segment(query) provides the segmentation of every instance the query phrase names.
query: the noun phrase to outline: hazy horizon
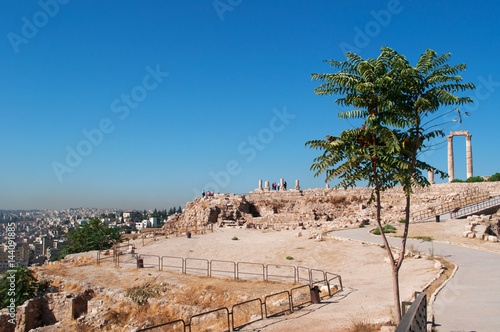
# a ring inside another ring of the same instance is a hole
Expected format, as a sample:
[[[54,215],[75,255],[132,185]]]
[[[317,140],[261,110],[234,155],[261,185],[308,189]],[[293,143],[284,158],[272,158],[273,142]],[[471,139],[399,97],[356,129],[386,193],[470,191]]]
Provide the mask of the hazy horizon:
[[[302,189],[324,187],[324,177],[315,177],[309,166],[321,152],[305,147],[307,141],[338,134],[345,129],[358,126],[356,121],[338,120],[338,112],[348,110],[333,103],[340,96],[321,97],[312,92],[321,82],[311,81],[310,74],[333,72],[324,59],[345,60],[345,52],[350,50],[365,58],[378,57],[381,46],[387,46],[406,56],[413,66],[422,52],[432,48],[440,54],[451,52],[450,66],[466,62],[467,70],[461,73],[464,81],[474,83],[477,89],[467,94],[475,100],[474,105],[460,107],[463,122],[451,122],[455,112],[442,118],[446,134],[454,130],[468,130],[472,137],[473,175],[491,175],[498,172],[500,137],[496,134],[500,116],[500,66],[498,62],[500,23],[496,17],[500,4],[486,1],[464,2],[367,1],[340,3],[321,1],[313,2],[195,1],[183,2],[161,1],[135,2],[72,1],[43,0],[34,2],[4,1],[0,3],[0,46],[3,64],[0,68],[0,110],[2,117],[0,128],[0,209],[63,209],[82,206],[149,209],[182,206],[201,194],[202,189],[233,193],[247,193],[257,188],[259,179],[272,182],[285,178],[291,189],[298,178]],[[427,151],[422,158],[443,171],[447,171],[446,138],[434,141],[436,150]],[[455,137],[455,178],[466,179],[465,138]],[[455,109],[443,107],[441,113]]]

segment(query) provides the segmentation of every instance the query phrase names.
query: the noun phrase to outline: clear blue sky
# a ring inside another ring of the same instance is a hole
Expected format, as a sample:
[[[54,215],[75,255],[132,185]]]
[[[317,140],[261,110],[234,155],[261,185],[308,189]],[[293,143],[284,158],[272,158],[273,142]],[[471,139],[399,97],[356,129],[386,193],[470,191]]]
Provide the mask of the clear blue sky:
[[[299,178],[302,189],[324,187],[324,178],[315,178],[309,168],[318,152],[304,147],[306,141],[338,133],[351,125],[336,118],[339,110],[333,103],[335,98],[317,97],[312,90],[320,83],[311,81],[310,74],[330,71],[325,59],[345,60],[344,52],[350,48],[365,58],[378,56],[381,46],[388,46],[405,55],[414,65],[419,55],[429,48],[441,53],[452,52],[450,64],[467,63],[468,69],[463,75],[464,81],[473,82],[479,89],[471,94],[476,102],[474,106],[461,109],[472,114],[461,123],[450,126],[445,130],[467,130],[471,133],[475,175],[490,175],[500,170],[499,138],[500,68],[500,38],[499,3],[492,1],[266,1],[232,0],[177,1],[163,0],[140,1],[54,0],[28,1],[2,0],[0,4],[0,50],[2,57],[0,68],[0,209],[92,207],[150,209],[184,205],[207,187],[217,192],[247,193],[257,187],[259,179],[273,181],[283,177],[291,188]],[[455,141],[455,177],[465,179],[465,139],[459,136]],[[438,168],[447,171],[447,153],[446,144],[424,157]]]

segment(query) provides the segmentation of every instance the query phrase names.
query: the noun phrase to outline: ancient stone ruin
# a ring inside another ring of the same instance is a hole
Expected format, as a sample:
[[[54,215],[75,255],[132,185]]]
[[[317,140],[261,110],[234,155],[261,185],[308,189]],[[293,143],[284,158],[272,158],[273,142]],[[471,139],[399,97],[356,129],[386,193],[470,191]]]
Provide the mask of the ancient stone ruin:
[[[164,227],[166,229],[177,227],[217,225],[216,226],[245,226],[251,228],[271,228],[275,229],[320,227],[329,230],[351,227],[357,227],[361,224],[374,224],[376,215],[376,209],[374,204],[367,204],[370,198],[371,188],[331,189],[323,188],[301,190],[297,180],[294,189],[275,191],[269,189],[269,181],[264,182],[266,187],[262,188],[262,180],[259,180],[259,187],[247,195],[217,194],[212,197],[196,198],[193,202],[187,203],[182,214],[171,216]],[[460,199],[460,195],[469,189],[478,187],[494,195],[498,195],[500,191],[500,183],[459,183],[434,185],[424,188],[416,188],[412,200],[412,212],[423,210],[432,210],[434,207]],[[404,217],[405,197],[401,187],[397,187],[382,193],[382,223],[397,222]]]
[[[466,136],[466,160],[467,174],[467,178],[473,177],[472,151],[471,144],[471,136],[468,131],[451,131],[449,136],[447,136],[448,144],[448,168],[449,182],[454,181],[454,165],[453,142],[453,136]]]

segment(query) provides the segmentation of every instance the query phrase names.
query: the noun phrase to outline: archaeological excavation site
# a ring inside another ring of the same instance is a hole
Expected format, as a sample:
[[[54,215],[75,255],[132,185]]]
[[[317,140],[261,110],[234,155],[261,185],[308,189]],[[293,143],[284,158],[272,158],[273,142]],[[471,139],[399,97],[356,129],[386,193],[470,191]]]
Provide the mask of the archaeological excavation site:
[[[259,180],[259,187],[247,195],[221,194],[197,198],[185,205],[182,214],[171,215],[163,227],[139,234],[131,234],[111,249],[69,255],[59,262],[49,262],[34,268],[37,279],[46,282],[48,287],[44,294],[17,307],[16,328],[6,323],[10,317],[5,309],[0,316],[0,332],[29,331],[277,331],[305,330],[316,331],[349,331],[360,321],[378,330],[391,331],[395,329],[391,308],[392,304],[391,271],[386,252],[377,241],[380,237],[369,233],[375,226],[375,205],[369,203],[371,188],[336,189],[322,188],[301,190],[297,181],[295,188],[287,190],[271,190]],[[435,184],[414,192],[409,239],[420,239],[420,243],[432,245],[433,250],[419,249],[417,244],[407,247],[400,278],[402,300],[416,303],[421,293],[429,301],[452,274],[457,265],[434,251],[442,243],[500,253],[498,239],[500,228],[500,182]],[[393,240],[399,240],[402,230],[400,221],[405,217],[404,195],[400,187],[383,192],[381,206],[383,224],[394,226]],[[347,232],[359,232],[368,240],[359,240],[346,236]]]

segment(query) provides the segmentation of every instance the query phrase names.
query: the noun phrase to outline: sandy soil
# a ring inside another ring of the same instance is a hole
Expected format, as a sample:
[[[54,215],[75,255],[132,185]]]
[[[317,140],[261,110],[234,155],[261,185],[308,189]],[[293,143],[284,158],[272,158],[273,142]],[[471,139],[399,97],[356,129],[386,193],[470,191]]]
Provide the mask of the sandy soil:
[[[296,231],[264,231],[226,228],[204,235],[195,235],[190,239],[183,237],[175,237],[154,241],[147,241],[142,247],[142,241],[136,240],[137,252],[144,254],[164,255],[197,258],[215,259],[301,266],[323,270],[342,275],[345,291],[320,304],[312,305],[293,314],[259,322],[245,329],[248,330],[284,331],[306,329],[310,331],[340,330],[347,329],[355,321],[363,320],[374,322],[387,322],[392,320],[391,308],[393,304],[392,279],[390,265],[384,262],[385,250],[377,246],[348,241],[344,242],[328,239],[321,241],[306,238],[308,232],[303,231],[304,236],[295,238]],[[414,292],[420,290],[439,273],[434,267],[434,261],[425,259],[409,259],[404,262],[400,275],[402,300],[410,300]],[[291,256],[294,260],[287,260],[286,256]],[[239,240],[231,240],[235,236]]]
[[[409,237],[430,236],[435,241],[453,244],[454,245],[464,246],[480,250],[492,251],[493,252],[500,253],[500,242],[495,243],[476,239],[464,238],[462,235],[464,231],[464,226],[470,223],[465,219],[451,219],[453,220],[442,221],[438,223],[434,222],[416,223],[410,225],[409,233]],[[390,236],[401,236],[404,228],[398,225],[397,228],[397,233],[393,234],[387,234]]]
[[[296,231],[269,231],[226,228],[202,235],[151,239],[133,241],[139,254],[148,255],[172,256],[269,264],[292,265],[322,270],[342,275],[344,290],[318,304],[309,305],[293,313],[263,320],[245,327],[243,331],[346,331],[356,322],[386,323],[392,320],[393,297],[391,268],[384,260],[386,253],[381,247],[352,241],[340,241],[326,238],[322,241],[306,237],[312,231],[302,231],[303,237],[295,237]],[[230,307],[236,303],[293,288],[291,283],[268,283],[260,281],[236,281],[228,279],[201,277],[157,270],[152,264],[157,264],[157,259],[147,257],[145,269],[135,269],[136,261],[123,255],[118,269],[109,261],[99,266],[95,265],[95,253],[87,253],[84,264],[81,257],[79,264],[53,265],[40,268],[47,274],[58,275],[110,289],[116,305],[111,305],[112,312],[105,315],[108,320],[121,320],[120,326],[124,326],[140,316],[140,326],[149,326],[176,319],[225,306]],[[400,273],[401,295],[403,301],[410,300],[415,291],[420,291],[427,283],[435,278],[439,271],[435,269],[433,260],[423,259],[406,259]],[[166,287],[160,298],[160,303],[144,311],[124,302],[123,295],[126,289],[143,284],[150,279]],[[74,285],[67,285],[62,289],[79,291]]]

